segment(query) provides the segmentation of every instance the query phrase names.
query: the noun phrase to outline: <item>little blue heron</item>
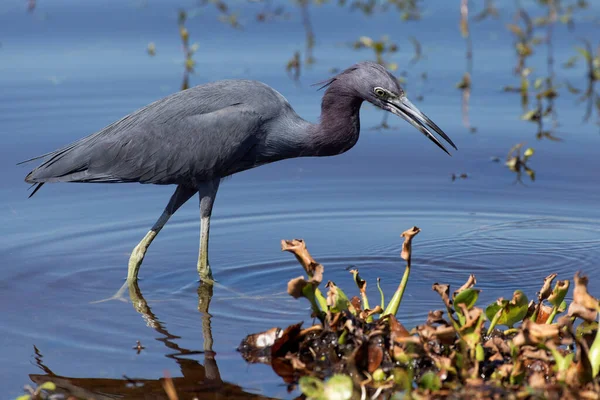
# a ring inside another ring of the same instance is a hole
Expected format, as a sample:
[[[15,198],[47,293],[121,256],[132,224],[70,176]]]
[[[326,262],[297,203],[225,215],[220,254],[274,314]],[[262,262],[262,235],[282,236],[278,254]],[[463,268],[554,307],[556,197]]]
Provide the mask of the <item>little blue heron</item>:
[[[359,110],[363,101],[367,101],[406,120],[448,154],[447,148],[432,134],[437,133],[455,149],[454,143],[441,129],[407,99],[396,78],[381,65],[371,62],[362,62],[347,69],[325,82],[319,123],[313,124],[299,117],[282,95],[264,83],[247,80],[224,80],[206,84],[173,94],[139,109],[99,131],[56,151],[29,160],[46,159],[26,176],[25,181],[37,185],[30,197],[46,182],[82,182],[115,183],[131,182],[178,185],[164,211],[151,229],[133,250],[129,260],[127,282],[135,282],[148,247],[172,215],[195,194],[199,192],[201,221],[199,254],[197,267],[201,280],[213,281],[208,259],[210,217],[220,181],[230,175],[275,161],[296,157],[337,155],[345,152],[354,146],[359,136]]]

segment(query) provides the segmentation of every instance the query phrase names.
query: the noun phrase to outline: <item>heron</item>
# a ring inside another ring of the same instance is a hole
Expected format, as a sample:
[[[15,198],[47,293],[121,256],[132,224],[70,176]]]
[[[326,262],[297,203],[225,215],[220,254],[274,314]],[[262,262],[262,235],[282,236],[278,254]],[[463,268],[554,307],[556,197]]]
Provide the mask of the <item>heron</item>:
[[[364,101],[403,118],[449,155],[448,150],[434,134],[438,135],[456,150],[456,145],[436,124],[409,101],[398,80],[386,68],[375,62],[361,62],[322,82],[323,95],[319,123],[311,123],[300,117],[280,93],[266,84],[251,80],[223,80],[201,85],[169,95],[138,110],[94,133],[62,148],[26,161],[45,160],[25,177],[25,181],[35,187],[30,198],[46,183],[64,182],[115,183],[139,182],[143,184],[176,185],[175,190],[162,214],[144,237],[134,248],[129,258],[127,282],[137,282],[139,270],[150,245],[173,214],[195,194],[199,193],[200,219],[200,239],[197,270],[202,281],[213,282],[213,276],[208,259],[210,220],[219,185],[224,178],[243,171],[280,160],[298,157],[333,156],[346,152],[358,142],[360,128],[359,111]]]

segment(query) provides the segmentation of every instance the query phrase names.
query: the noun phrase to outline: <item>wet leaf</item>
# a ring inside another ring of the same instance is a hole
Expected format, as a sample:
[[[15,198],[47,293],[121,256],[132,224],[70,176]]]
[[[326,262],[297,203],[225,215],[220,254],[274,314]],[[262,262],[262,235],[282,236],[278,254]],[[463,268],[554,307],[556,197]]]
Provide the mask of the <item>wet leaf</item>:
[[[389,315],[390,332],[391,340],[394,342],[397,337],[399,339],[409,337],[410,335],[408,331],[396,318],[394,315]]]
[[[441,381],[437,374],[431,371],[428,371],[422,376],[419,382],[419,387],[429,390],[434,391],[438,391],[442,386]]]
[[[292,325],[291,325],[284,330],[275,341],[271,347],[271,355],[273,358],[280,357],[284,357],[288,352],[293,351],[298,347],[297,339],[301,330],[302,322]]]
[[[369,373],[372,373],[379,368],[383,360],[383,350],[380,344],[370,341],[368,347],[368,365],[367,369]]]
[[[323,382],[317,378],[309,376],[304,376],[299,379],[299,387],[301,392],[309,399],[320,399],[324,398],[324,394],[325,386]]]
[[[324,395],[324,399],[331,400],[347,400],[351,398],[353,394],[353,383],[351,378],[346,375],[337,374],[329,378],[325,384]]]

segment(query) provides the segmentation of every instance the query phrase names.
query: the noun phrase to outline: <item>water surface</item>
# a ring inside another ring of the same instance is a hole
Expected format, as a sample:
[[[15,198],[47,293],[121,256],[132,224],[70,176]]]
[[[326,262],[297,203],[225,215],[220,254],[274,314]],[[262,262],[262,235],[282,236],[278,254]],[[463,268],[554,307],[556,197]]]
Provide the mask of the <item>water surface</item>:
[[[356,52],[344,45],[362,35],[376,37],[389,32],[405,50],[395,60],[404,66],[412,56],[407,36],[416,34],[425,46],[427,59],[408,70],[411,77],[427,70],[429,79],[412,87],[425,95],[417,105],[450,135],[460,149],[449,158],[403,121],[390,118],[391,130],[374,130],[382,115],[369,106],[363,106],[361,139],[349,153],[330,158],[289,160],[236,175],[221,186],[213,215],[210,258],[218,282],[210,304],[210,327],[198,299],[206,301],[206,289],[198,284],[196,269],[199,229],[198,204],[195,198],[180,209],[152,245],[143,264],[136,305],[115,301],[93,303],[111,296],[123,284],[129,252],[159,216],[175,188],[138,185],[47,185],[30,200],[23,179],[31,165],[15,166],[16,162],[54,149],[97,130],[137,108],[179,89],[182,69],[175,14],[179,7],[193,8],[195,2],[148,2],[143,8],[131,1],[41,3],[33,15],[26,14],[20,1],[6,1],[0,9],[0,128],[3,179],[0,183],[0,335],[1,339],[0,386],[4,395],[14,398],[24,384],[47,379],[39,376],[52,373],[61,377],[59,387],[93,390],[97,399],[112,393],[132,395],[142,383],[146,392],[163,393],[158,381],[167,370],[187,392],[210,396],[217,389],[231,397],[258,394],[273,397],[290,397],[283,383],[267,366],[248,366],[234,349],[246,334],[301,321],[310,323],[307,304],[285,295],[286,282],[302,272],[292,255],[278,251],[280,239],[304,238],[313,256],[326,267],[326,277],[351,291],[353,286],[347,266],[358,266],[375,297],[375,279],[381,276],[384,291],[391,295],[402,274],[400,232],[416,224],[423,230],[414,243],[414,270],[399,316],[407,327],[423,321],[428,310],[443,305],[430,287],[434,281],[461,285],[470,273],[476,273],[484,304],[521,288],[532,297],[547,274],[557,272],[565,280],[580,269],[590,276],[592,293],[598,294],[600,248],[599,127],[580,122],[585,109],[568,93],[556,99],[562,142],[535,141],[535,126],[518,120],[522,111],[517,98],[500,90],[505,84],[514,84],[512,43],[500,20],[474,26],[475,66],[470,114],[478,133],[472,134],[462,125],[460,92],[453,87],[464,71],[464,44],[457,29],[458,10],[442,1],[433,2],[421,23],[402,24],[394,12],[370,18],[326,5],[312,12],[318,41],[315,53],[319,63],[303,74],[300,85],[289,80],[283,68],[293,51],[303,48],[303,30],[297,19],[266,25],[254,24],[249,5],[238,5],[248,27],[238,32],[216,21],[214,13],[203,9],[188,23],[192,39],[200,43],[194,84],[230,77],[262,80],[278,89],[305,119],[317,120],[321,94],[308,84],[327,78],[331,67],[344,67],[371,56],[369,52]],[[512,145],[523,140],[536,149],[531,165],[536,171],[536,182],[517,183],[515,174],[489,158],[504,155]],[[555,47],[557,59],[566,60],[574,53],[572,38],[563,27],[557,29]],[[571,70],[557,69],[560,76],[582,86],[583,63]],[[576,25],[579,36],[593,37],[594,22],[584,20]],[[157,43],[157,57],[149,58],[144,50],[150,40]],[[203,353],[211,332],[215,355]],[[146,348],[139,354],[132,348],[138,339]],[[468,173],[468,179],[450,180],[452,174]],[[214,386],[221,378],[227,386]]]

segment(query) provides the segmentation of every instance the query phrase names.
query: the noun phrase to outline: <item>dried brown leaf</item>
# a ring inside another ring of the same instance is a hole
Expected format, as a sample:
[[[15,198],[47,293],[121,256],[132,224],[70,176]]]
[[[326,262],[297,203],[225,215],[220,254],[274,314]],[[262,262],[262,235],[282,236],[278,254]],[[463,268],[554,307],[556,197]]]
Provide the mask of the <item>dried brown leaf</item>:
[[[552,273],[545,278],[544,281],[543,285],[541,289],[538,293],[538,299],[539,301],[544,300],[548,298],[552,292],[552,290],[551,286],[553,281],[556,277],[557,275],[556,273]]]
[[[546,381],[544,373],[540,372],[534,372],[534,373],[530,375],[528,380],[529,386],[535,389],[541,389],[545,387],[546,385]]]
[[[559,324],[539,324],[529,320],[524,320],[520,331],[513,339],[514,344],[519,347],[526,345],[531,345],[535,346],[540,344],[544,344],[551,339],[554,342],[561,342],[559,337],[561,325]]]
[[[545,324],[549,317],[552,312],[552,307],[543,304],[539,304],[538,307],[538,313],[536,317],[536,321],[534,321],[538,324]]]
[[[288,282],[287,290],[288,294],[297,299],[304,296],[303,291],[306,286],[311,284],[307,282],[303,276],[299,276],[299,277],[292,279]]]
[[[588,278],[584,276],[577,272],[574,277],[575,287],[573,294],[573,302],[579,304],[584,307],[589,309],[598,310],[600,309],[599,305],[599,301],[588,293],[587,287],[588,283]]]
[[[548,355],[547,351],[543,349],[539,349],[533,350],[535,348],[531,347],[525,347],[520,354],[520,357],[549,362],[551,359]]]
[[[398,321],[394,315],[390,315],[389,318],[390,332],[391,340],[394,341],[398,338],[404,338],[410,336],[410,334],[402,324]]]
[[[315,271],[320,264],[315,261],[307,250],[305,242],[301,239],[295,239],[291,240],[282,240],[281,245],[282,251],[287,251],[293,253],[299,262],[304,268],[309,277],[312,277]]]
[[[436,291],[442,298],[443,301],[446,306],[446,307],[451,308],[452,306],[451,299],[450,301],[449,294],[449,285],[445,284],[434,283],[432,287],[432,290]]]
[[[453,295],[454,297],[459,293],[467,289],[471,288],[477,283],[475,276],[476,275],[470,274],[468,279],[467,280],[458,290],[454,291]]]
[[[360,292],[364,294],[366,290],[367,282],[359,276],[359,271],[355,269],[351,269],[349,272],[353,275]]]
[[[573,302],[569,305],[568,312],[568,317],[577,317],[581,319],[589,322],[593,322],[597,320],[598,311],[591,309],[589,309],[578,303]]]
[[[492,337],[484,343],[483,347],[491,350],[492,354],[489,360],[496,361],[504,360],[503,359],[505,355],[510,355],[510,348],[505,340],[499,337]]]
[[[364,320],[368,319],[367,318],[376,314],[380,314],[384,311],[383,310],[380,305],[378,305],[372,309],[367,309],[360,312],[359,317]]]
[[[355,310],[359,313],[362,311],[361,300],[358,296],[354,296],[350,299],[350,303]]]
[[[296,339],[298,338],[301,331],[302,322],[296,324],[288,326],[282,333],[275,341],[271,347],[271,354],[272,358],[283,357],[289,352],[292,352],[298,348],[298,343]]]
[[[443,318],[443,311],[441,310],[436,310],[432,311],[429,311],[426,323],[427,325],[440,324],[445,325],[449,325],[449,323],[444,319]]]
[[[404,238],[404,242],[402,248],[401,257],[405,260],[410,267],[411,260],[412,238],[420,232],[420,228],[413,226],[413,227],[403,232],[400,236]]]
[[[377,369],[378,369],[382,362],[384,353],[381,344],[374,341],[370,341],[368,347],[368,365],[367,369],[369,373],[373,373]]]
[[[288,353],[285,357],[286,360],[290,361],[291,364],[293,369],[302,371],[306,370],[306,364],[301,361],[298,357],[298,356],[294,354]]]
[[[274,327],[266,331],[249,335],[244,339],[242,341],[240,347],[246,347],[250,349],[263,349],[269,347],[273,345],[277,339],[281,337],[283,333],[282,328]]]

